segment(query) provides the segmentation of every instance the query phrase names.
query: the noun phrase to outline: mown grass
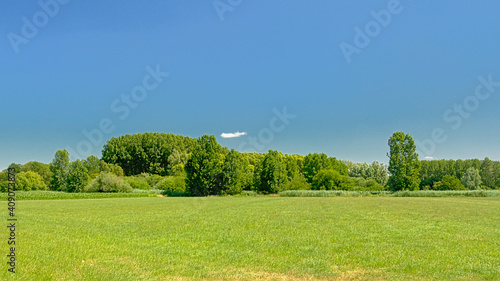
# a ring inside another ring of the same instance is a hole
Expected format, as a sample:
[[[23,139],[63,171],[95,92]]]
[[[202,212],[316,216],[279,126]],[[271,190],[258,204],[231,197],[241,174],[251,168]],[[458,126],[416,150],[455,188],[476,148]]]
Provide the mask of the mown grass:
[[[18,228],[16,251],[18,260],[16,280],[500,280],[500,198],[428,198],[360,197],[298,198],[276,197],[224,197],[184,198],[157,197],[90,200],[19,201],[17,206]],[[8,280],[7,264],[3,262],[0,280]],[[0,241],[7,241],[7,231],[1,231]],[[1,256],[7,256],[6,244],[2,249]]]

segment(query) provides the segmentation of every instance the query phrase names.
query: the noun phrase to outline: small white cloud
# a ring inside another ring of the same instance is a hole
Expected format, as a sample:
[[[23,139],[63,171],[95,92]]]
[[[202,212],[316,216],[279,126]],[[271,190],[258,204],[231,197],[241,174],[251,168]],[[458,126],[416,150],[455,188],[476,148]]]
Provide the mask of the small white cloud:
[[[425,159],[432,160],[430,159],[434,159],[434,157],[428,156],[426,156]]]
[[[223,138],[235,138],[240,137],[248,134],[245,132],[236,132],[234,133],[222,133],[221,136]]]

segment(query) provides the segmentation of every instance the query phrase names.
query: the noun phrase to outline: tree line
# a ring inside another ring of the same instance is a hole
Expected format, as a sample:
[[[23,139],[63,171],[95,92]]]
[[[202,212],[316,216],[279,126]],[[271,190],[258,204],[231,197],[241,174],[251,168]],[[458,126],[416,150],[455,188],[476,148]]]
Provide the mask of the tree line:
[[[495,189],[500,187],[500,162],[488,159],[419,161],[416,146],[411,136],[402,132],[396,132],[389,138],[389,166],[375,161],[369,164],[338,160],[323,153],[311,153],[305,156],[284,154],[275,150],[270,150],[266,153],[243,153],[220,145],[214,136],[205,135],[196,139],[179,135],[160,133],[148,133],[122,136],[110,139],[104,146],[101,159],[95,156],[70,161],[68,152],[64,150],[57,151],[52,162],[48,164],[32,161],[23,165],[11,164],[17,171],[17,190],[53,190],[69,192],[130,192],[134,189],[157,189],[199,196],[226,194],[238,194],[245,190],[268,194],[288,190],[370,190],[374,191],[387,190],[426,190]],[[0,173],[0,190],[5,191],[8,185],[6,170]]]

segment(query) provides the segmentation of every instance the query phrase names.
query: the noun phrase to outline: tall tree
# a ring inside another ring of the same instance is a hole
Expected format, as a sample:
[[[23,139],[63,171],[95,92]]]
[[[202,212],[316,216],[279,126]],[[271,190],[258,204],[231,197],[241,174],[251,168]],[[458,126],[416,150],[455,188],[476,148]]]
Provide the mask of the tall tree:
[[[185,166],[187,176],[186,180],[187,188],[192,195],[199,196],[215,195],[220,194],[222,187],[222,175],[225,156],[224,156],[222,147],[217,142],[215,137],[213,136],[204,135],[197,140],[196,146]]]
[[[377,162],[379,161],[375,161],[370,164],[371,173],[370,174],[372,175],[371,178],[384,187],[387,183],[388,179],[388,172],[387,165]]]
[[[473,190],[480,189],[482,181],[481,182],[481,177],[479,171],[475,168],[471,167],[466,170],[466,171],[462,177],[461,183],[467,188]]]
[[[287,181],[287,175],[286,164],[284,160],[284,156],[280,152],[273,150],[269,150],[269,151],[264,158],[262,165],[262,168],[260,176],[260,186],[259,191],[266,193],[275,193],[282,190]]]
[[[242,160],[240,153],[232,149],[227,155],[225,160],[223,172],[223,188],[225,193],[232,194],[239,194],[243,189],[244,181],[243,183],[244,177],[243,179],[244,173],[244,163]]]
[[[315,153],[313,154],[308,154],[304,159],[303,173],[306,179],[311,184],[314,176],[321,170],[325,169],[329,169],[337,171],[342,175],[347,175],[348,173],[347,165],[344,163],[339,161],[334,157],[329,157],[323,153],[319,154]]]
[[[495,168],[495,163],[487,157],[482,161],[482,163],[480,168],[480,172],[482,183],[486,186],[490,188],[495,188],[496,182],[496,177],[495,172],[496,166]]]
[[[55,154],[54,160],[50,163],[50,169],[52,173],[51,189],[55,190],[66,191],[67,189],[66,183],[67,175],[69,170],[69,166],[70,160],[68,151],[64,150],[58,150]]]
[[[82,162],[87,170],[89,175],[90,179],[94,179],[95,178],[100,174],[101,170],[101,161],[97,156],[91,155],[90,155]]]
[[[91,178],[89,175],[88,169],[86,166],[86,160],[77,160],[70,163],[66,180],[66,191],[71,192],[83,192],[85,186],[89,183]]]
[[[420,182],[420,162],[418,159],[418,155],[416,152],[416,146],[413,139],[410,135],[403,132],[395,132],[389,139],[388,143],[390,150],[388,155],[389,159],[389,168],[388,168],[390,175],[388,182],[389,189],[394,191],[401,190],[418,190]]]

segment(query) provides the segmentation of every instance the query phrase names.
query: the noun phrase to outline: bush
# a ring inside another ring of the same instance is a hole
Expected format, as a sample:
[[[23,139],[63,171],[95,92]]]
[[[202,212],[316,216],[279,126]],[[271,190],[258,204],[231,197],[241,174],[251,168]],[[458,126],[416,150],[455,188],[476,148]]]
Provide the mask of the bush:
[[[153,174],[152,175],[148,175],[146,178],[147,182],[150,187],[154,187],[156,184],[164,179],[165,178],[159,175]]]
[[[465,186],[463,186],[460,180],[454,176],[448,175],[444,175],[446,176],[443,176],[442,180],[435,183],[433,188],[436,190],[466,190]]]
[[[32,171],[27,171],[29,172],[22,172],[16,175],[16,189],[19,190],[29,191],[32,190],[47,190],[48,188],[44,181],[44,179],[38,174]]]
[[[101,172],[100,175],[93,180],[84,189],[85,192],[132,192],[133,190],[130,184],[126,182],[123,178],[119,177],[114,174],[106,172]]]
[[[283,191],[286,190],[307,190],[311,189],[311,185],[307,182],[305,178],[302,174],[297,174],[299,175],[295,175],[291,180],[286,183],[283,189]]]
[[[176,176],[170,176],[165,178],[156,184],[154,188],[156,189],[173,191],[176,192],[185,192],[186,190],[185,178],[184,177]]]
[[[318,172],[313,178],[312,183],[312,189],[317,190],[339,190],[345,188],[347,181],[347,177],[342,175],[337,171],[329,169],[323,169]]]
[[[130,186],[134,189],[140,189],[147,190],[151,189],[151,187],[148,183],[147,178],[143,175],[137,175],[139,176],[134,176],[126,177],[126,180]]]
[[[381,191],[385,190],[385,187],[379,184],[376,180],[372,179],[365,179],[361,177],[348,177],[346,183],[342,186],[341,190],[360,191]]]

